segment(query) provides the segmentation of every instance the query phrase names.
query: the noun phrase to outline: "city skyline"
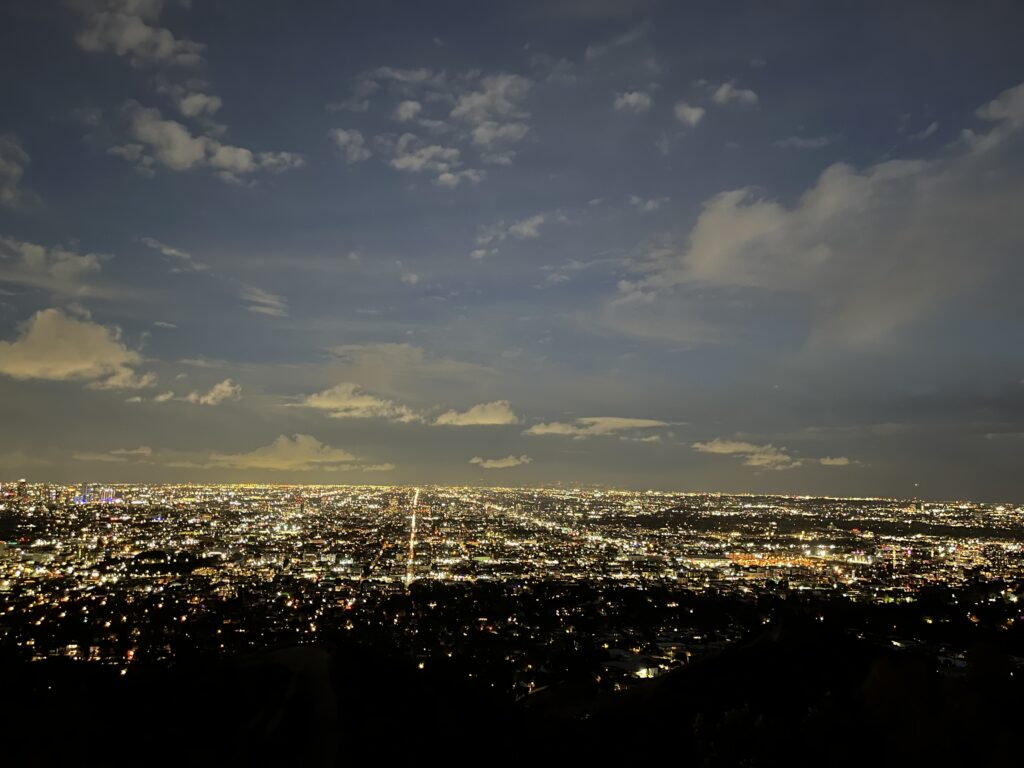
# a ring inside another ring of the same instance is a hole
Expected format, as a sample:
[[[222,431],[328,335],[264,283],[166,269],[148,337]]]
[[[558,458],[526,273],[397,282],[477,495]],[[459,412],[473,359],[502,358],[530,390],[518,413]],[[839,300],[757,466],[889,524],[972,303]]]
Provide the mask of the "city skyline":
[[[909,2],[897,8],[684,8],[654,1],[529,3],[483,8],[457,3],[289,7],[145,0],[74,0],[8,5],[0,19],[0,479],[63,483],[282,483],[403,486],[579,487],[1018,502],[1024,498],[1024,373],[1020,360],[1024,177],[1024,54],[1016,40],[1024,9],[1010,2],[977,8]]]

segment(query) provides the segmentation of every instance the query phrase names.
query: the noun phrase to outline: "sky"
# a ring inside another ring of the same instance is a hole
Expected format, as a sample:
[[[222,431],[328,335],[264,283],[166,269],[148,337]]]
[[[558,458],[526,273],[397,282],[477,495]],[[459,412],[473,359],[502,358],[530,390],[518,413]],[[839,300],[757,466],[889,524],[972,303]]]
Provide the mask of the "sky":
[[[61,482],[270,482],[548,486],[1024,500],[1024,47],[1021,3],[678,3],[632,0],[473,3],[28,0],[0,5],[0,478]]]

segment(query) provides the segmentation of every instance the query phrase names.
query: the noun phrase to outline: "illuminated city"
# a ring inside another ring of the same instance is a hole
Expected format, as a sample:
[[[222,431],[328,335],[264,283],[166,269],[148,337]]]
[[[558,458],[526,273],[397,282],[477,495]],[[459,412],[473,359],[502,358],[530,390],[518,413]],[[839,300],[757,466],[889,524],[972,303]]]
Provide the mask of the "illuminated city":
[[[1019,763],[1024,697],[1024,1],[866,3],[627,0],[252,2],[237,0],[7,0],[0,8],[0,762],[17,766],[624,766],[1009,766]]]
[[[346,632],[357,638],[382,633],[425,666],[454,653],[480,660],[480,673],[499,674],[478,638],[483,634],[499,637],[510,653],[501,660],[500,684],[510,697],[522,696],[551,681],[536,653],[567,634],[607,651],[593,678],[614,688],[660,674],[750,632],[741,619],[701,630],[686,599],[709,595],[746,605],[771,597],[835,599],[866,606],[914,603],[930,590],[948,593],[952,616],[922,616],[922,625],[871,637],[892,646],[938,642],[934,622],[983,623],[1004,632],[1014,628],[1024,576],[1024,508],[1002,505],[881,500],[555,490],[320,486],[64,486],[6,483],[0,516],[5,543],[1,549],[2,645],[32,660],[61,657],[114,666],[126,672],[138,661],[167,663],[195,652],[240,653],[294,643],[315,643]],[[615,611],[622,600],[651,603],[643,624]],[[963,666],[965,648],[938,644],[949,674]],[[477,592],[512,601],[508,612],[495,612]],[[534,607],[541,596],[563,606],[544,617]],[[966,597],[979,583],[992,585],[978,606]],[[602,608],[572,598],[584,590],[596,596]],[[757,621],[771,622],[771,608],[760,611]]]

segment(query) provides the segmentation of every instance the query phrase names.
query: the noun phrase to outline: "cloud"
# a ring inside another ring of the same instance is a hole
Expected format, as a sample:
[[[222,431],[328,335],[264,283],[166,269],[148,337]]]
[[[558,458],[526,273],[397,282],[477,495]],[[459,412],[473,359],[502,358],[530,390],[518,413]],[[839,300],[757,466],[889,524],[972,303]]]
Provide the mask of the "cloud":
[[[529,131],[529,125],[520,122],[499,123],[494,121],[484,121],[473,127],[471,135],[475,144],[482,147],[489,148],[497,144],[517,142],[524,138]]]
[[[254,152],[246,148],[224,144],[209,135],[195,135],[182,123],[164,118],[158,109],[144,107],[131,101],[125,108],[129,134],[135,142],[111,147],[107,152],[135,164],[140,171],[150,175],[157,164],[174,171],[186,171],[199,167],[214,168],[225,181],[238,182],[240,176],[260,171],[277,173],[302,167],[305,161],[301,155],[289,152]]]
[[[507,224],[503,221],[491,225],[481,226],[478,230],[476,245],[486,245],[490,243],[503,241],[509,237],[520,240],[537,238],[541,235],[540,228],[547,220],[547,214],[541,213]]]
[[[30,162],[30,157],[21,144],[17,137],[12,134],[0,134],[0,206],[15,207],[24,200],[25,194],[21,186],[21,182],[25,169]]]
[[[522,141],[530,131],[526,120],[531,116],[525,108],[525,101],[534,83],[527,78],[511,73],[480,77],[478,89],[458,96],[449,116],[454,120],[468,126],[474,145],[489,151],[484,161],[500,164],[508,164],[515,154],[508,146]]]
[[[119,329],[106,327],[86,319],[71,317],[58,308],[39,310],[21,327],[19,337],[13,341],[0,341],[0,374],[23,380],[85,381],[96,389],[129,389],[150,386],[156,381],[152,374],[137,374],[134,368],[142,362],[142,355],[124,345]]]
[[[351,94],[348,98],[326,104],[328,111],[335,112],[340,111],[363,112],[368,110],[370,103],[369,98],[384,87],[404,93],[408,93],[409,89],[432,86],[439,87],[443,85],[444,75],[436,75],[426,68],[407,69],[383,66],[371,71],[362,73],[352,78]]]
[[[153,401],[157,403],[162,403],[167,402],[174,399],[175,393],[172,391],[165,391],[167,392],[160,393],[153,397]]]
[[[211,455],[207,466],[214,467],[274,471],[333,471],[351,469],[356,457],[348,451],[323,444],[312,436],[305,434],[295,434],[290,437],[286,435],[280,435],[271,444],[246,453],[229,454],[217,453]]]
[[[423,420],[422,418],[408,407],[363,391],[357,384],[350,382],[342,382],[322,392],[307,396],[302,402],[303,406],[327,412],[330,417],[339,419],[362,418],[378,418],[405,423]]]
[[[439,186],[450,188],[458,186],[463,180],[476,184],[485,178],[485,171],[471,168],[462,169],[461,152],[458,148],[444,146],[437,144],[426,144],[413,134],[405,132],[393,145],[391,158],[389,162],[392,168],[403,172],[418,173],[424,172],[436,174],[435,183]]]
[[[109,452],[112,455],[127,456],[151,456],[153,452],[151,448],[147,446],[141,446],[134,449],[116,449]]]
[[[792,458],[783,447],[778,447],[770,444],[764,445],[758,445],[747,442],[716,438],[710,441],[693,443],[692,448],[699,452],[743,457],[743,465],[770,470],[787,470],[801,466],[802,460]]]
[[[204,115],[214,115],[222,106],[222,101],[219,97],[199,92],[185,92],[177,98],[176,102],[180,112],[187,117],[196,117]]]
[[[512,237],[518,239],[532,239],[540,236],[540,228],[547,218],[544,214],[538,214],[519,221],[515,222],[508,227],[508,234]]]
[[[239,298],[248,304],[248,310],[255,313],[276,317],[283,317],[288,316],[288,305],[285,298],[248,284],[241,284]]]
[[[533,83],[524,77],[512,73],[481,77],[479,89],[459,96],[450,114],[452,118],[477,125],[489,121],[502,122],[509,118],[523,118],[528,116],[523,104]]]
[[[212,140],[204,136],[194,137],[187,127],[175,121],[163,119],[160,111],[154,108],[144,108],[140,106],[132,106],[129,110],[129,132],[133,138],[150,148],[156,161],[168,168],[178,171],[183,171],[206,162],[208,152]]]
[[[400,136],[394,147],[394,152],[389,164],[397,170],[416,173],[423,172],[431,172],[440,173],[447,172],[459,165],[460,161],[460,149],[438,145],[425,145],[414,134],[406,133]]]
[[[469,463],[477,465],[484,469],[501,469],[510,468],[527,464],[532,463],[532,458],[524,454],[519,456],[511,455],[503,458],[493,459],[487,459],[477,456],[470,459]]]
[[[415,273],[409,272],[404,272],[400,274],[400,280],[403,284],[410,285],[415,285],[419,283],[420,279],[419,275]]]
[[[846,457],[823,457],[819,459],[820,464],[826,466],[847,466],[851,464],[851,460]]]
[[[42,289],[60,295],[80,298],[97,295],[97,291],[87,284],[87,277],[101,271],[101,264],[108,256],[94,253],[81,254],[61,246],[49,247],[0,236],[0,282]]]
[[[519,420],[506,399],[492,402],[475,405],[463,412],[450,410],[437,417],[434,422],[435,425],[466,426],[495,425],[504,425],[517,424]]]
[[[365,139],[360,131],[353,129],[348,130],[335,128],[328,131],[328,136],[344,154],[346,163],[352,164],[364,161],[372,157],[372,153],[365,145]]]
[[[141,446],[134,449],[115,449],[104,453],[98,452],[79,452],[73,454],[73,459],[78,461],[93,462],[116,463],[125,463],[134,458],[137,460],[147,459],[151,456],[153,452],[151,448],[147,446]]]
[[[604,57],[618,49],[628,47],[644,38],[648,30],[648,24],[644,23],[635,27],[606,43],[588,45],[584,52],[584,59],[589,62],[593,62]]]
[[[782,148],[805,149],[809,150],[823,148],[832,144],[838,139],[834,136],[823,136],[810,137],[792,136],[773,142],[774,146]]]
[[[416,118],[422,110],[422,106],[419,101],[411,100],[403,100],[395,107],[394,114],[395,119],[400,122],[407,122]]]
[[[694,298],[743,291],[751,303],[798,299],[806,309],[807,345],[816,349],[865,347],[891,342],[894,331],[906,327],[954,295],[970,290],[1009,262],[1024,237],[1024,221],[1016,213],[1024,203],[1020,153],[1012,140],[1024,124],[1024,83],[978,110],[978,117],[992,122],[988,131],[964,133],[963,141],[930,159],[890,159],[859,170],[845,163],[833,163],[791,204],[780,203],[751,188],[729,190],[709,198],[682,244],[659,245],[633,266],[639,278],[622,282],[615,303],[628,304],[649,321],[646,334],[657,335],[669,325],[679,328],[679,313],[699,311],[696,322],[706,321],[723,327],[721,302],[706,312]]]
[[[193,68],[203,63],[202,52],[205,46],[191,41],[176,39],[171,30],[148,23],[157,20],[162,9],[162,0],[80,0],[71,4],[83,15],[85,24],[75,38],[81,49],[91,52],[108,52],[127,57],[134,66],[166,64]]]
[[[191,254],[150,237],[143,237],[140,241],[146,246],[159,252],[173,261],[176,265],[171,272],[200,272],[209,270],[209,266],[195,259]]]
[[[747,89],[737,88],[734,81],[730,81],[722,84],[715,88],[711,98],[717,105],[724,105],[732,103],[736,103],[742,105],[753,105],[757,104],[759,100],[757,95],[754,91]]]
[[[464,180],[474,184],[478,183],[486,177],[486,172],[478,169],[464,169],[464,170],[453,172],[443,172],[439,174],[435,181],[439,186],[451,188],[457,186]]]
[[[191,403],[210,406],[216,406],[226,401],[240,398],[241,394],[241,387],[234,383],[230,378],[222,381],[213,386],[207,393],[192,392],[183,399]]]
[[[923,140],[929,138],[937,132],[939,128],[939,123],[936,121],[932,121],[926,128],[919,132],[912,134],[910,138],[917,140]]]
[[[552,422],[536,424],[527,429],[523,434],[536,436],[551,435],[570,436],[576,439],[599,436],[615,435],[621,433],[670,426],[668,422],[658,420],[617,417],[583,417],[570,423]]]
[[[399,400],[420,396],[427,391],[437,392],[441,396],[450,396],[455,388],[475,387],[481,382],[488,382],[496,376],[495,371],[487,366],[429,354],[420,347],[405,343],[383,343],[385,344],[346,345],[329,348],[333,365],[342,367],[344,373],[339,379],[362,382],[364,386]]]
[[[648,111],[653,105],[653,100],[649,93],[641,91],[627,91],[616,96],[613,103],[615,111],[631,111],[637,113],[643,113]]]
[[[823,457],[819,459],[801,459],[793,458],[785,447],[769,444],[759,445],[744,441],[716,438],[710,441],[692,443],[692,449],[704,453],[741,457],[745,466],[769,470],[788,470],[803,466],[807,463],[816,463],[823,466],[847,466],[853,463],[846,457]]]
[[[540,236],[540,228],[546,221],[546,214],[539,214],[514,222],[506,227],[503,221],[496,225],[482,228],[477,238],[477,244],[486,244],[495,240],[501,241],[509,237],[520,240],[527,239],[534,239]]]
[[[675,104],[674,111],[675,116],[678,121],[690,127],[694,127],[702,120],[707,111],[702,107],[696,106],[692,106],[685,102],[681,101]]]
[[[636,195],[630,195],[629,202],[633,207],[642,212],[654,212],[659,210],[670,200],[667,197],[644,199]]]

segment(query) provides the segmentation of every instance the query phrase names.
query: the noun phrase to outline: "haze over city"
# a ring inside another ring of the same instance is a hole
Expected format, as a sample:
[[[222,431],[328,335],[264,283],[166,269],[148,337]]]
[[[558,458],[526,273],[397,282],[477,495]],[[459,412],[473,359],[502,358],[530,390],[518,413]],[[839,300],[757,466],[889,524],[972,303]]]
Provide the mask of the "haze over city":
[[[1024,424],[1022,277],[1024,161],[1024,7],[1018,3],[845,5],[674,4],[653,2],[345,4],[69,0],[3,4],[0,22],[0,479],[39,482],[226,482],[611,487],[1020,501]]]

